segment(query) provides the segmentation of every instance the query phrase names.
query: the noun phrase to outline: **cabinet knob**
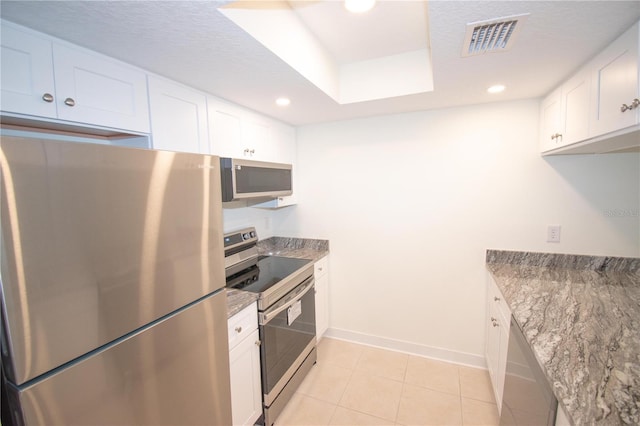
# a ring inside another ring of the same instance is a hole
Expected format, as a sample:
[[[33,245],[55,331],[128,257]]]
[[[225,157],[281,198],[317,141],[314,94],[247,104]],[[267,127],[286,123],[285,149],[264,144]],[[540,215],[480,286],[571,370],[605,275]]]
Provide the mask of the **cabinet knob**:
[[[64,100],[64,104],[70,107],[76,106],[75,105],[75,100],[71,98],[67,98]]]
[[[640,106],[640,99],[636,98],[631,102],[631,105],[623,104],[620,109],[623,113],[628,110],[631,110]]]
[[[239,326],[235,328],[235,330],[237,333],[241,333],[242,332],[242,328],[243,327]]]
[[[491,316],[491,321],[494,322],[498,321],[497,320],[496,318],[492,317]]]
[[[562,138],[562,134],[557,133],[552,135],[551,134],[551,139],[554,140],[560,138]]]
[[[50,103],[54,101],[54,99],[53,95],[49,93],[45,93],[44,95],[43,93],[42,99],[46,102]]]
[[[500,298],[496,296],[494,296],[494,301],[500,301]]]
[[[256,340],[255,343],[256,346],[261,346],[261,342],[260,340]]]
[[[499,327],[499,323],[495,322],[491,325],[493,325],[493,327]]]

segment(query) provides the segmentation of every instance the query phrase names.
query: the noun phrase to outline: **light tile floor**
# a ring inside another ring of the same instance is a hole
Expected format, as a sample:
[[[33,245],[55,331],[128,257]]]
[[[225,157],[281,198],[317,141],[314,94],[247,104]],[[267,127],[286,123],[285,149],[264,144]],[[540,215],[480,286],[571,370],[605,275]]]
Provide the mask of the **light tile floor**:
[[[499,425],[499,420],[488,373],[484,370],[452,364],[329,338],[325,338],[318,344],[318,360],[275,423],[276,426],[329,425]]]

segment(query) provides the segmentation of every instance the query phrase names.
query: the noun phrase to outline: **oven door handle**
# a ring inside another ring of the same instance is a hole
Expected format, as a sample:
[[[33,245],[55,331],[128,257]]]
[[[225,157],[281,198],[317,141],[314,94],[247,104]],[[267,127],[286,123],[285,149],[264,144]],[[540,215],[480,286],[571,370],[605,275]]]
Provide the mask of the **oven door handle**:
[[[313,288],[315,281],[313,275],[306,280],[298,286],[297,293],[294,297],[288,300],[283,300],[271,308],[260,315],[259,325],[265,325],[272,319],[280,313],[294,304],[304,296],[309,290]]]

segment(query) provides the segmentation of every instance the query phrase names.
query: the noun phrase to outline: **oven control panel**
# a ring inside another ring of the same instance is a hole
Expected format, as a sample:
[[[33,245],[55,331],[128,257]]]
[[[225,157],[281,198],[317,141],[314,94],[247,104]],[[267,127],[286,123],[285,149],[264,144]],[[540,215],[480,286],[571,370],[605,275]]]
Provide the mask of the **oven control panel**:
[[[253,227],[243,229],[224,234],[224,246],[225,250],[232,248],[240,247],[244,245],[249,245],[255,243],[257,243],[258,239],[256,231],[254,227]]]

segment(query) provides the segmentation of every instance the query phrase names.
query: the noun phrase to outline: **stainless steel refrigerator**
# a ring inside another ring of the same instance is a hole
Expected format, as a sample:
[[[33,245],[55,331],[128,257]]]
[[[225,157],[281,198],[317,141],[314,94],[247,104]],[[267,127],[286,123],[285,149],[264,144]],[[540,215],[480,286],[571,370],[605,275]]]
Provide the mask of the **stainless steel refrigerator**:
[[[14,424],[41,425],[144,425],[231,424],[231,410],[219,162],[218,157],[59,141],[10,137],[0,138],[2,340],[3,404]]]

